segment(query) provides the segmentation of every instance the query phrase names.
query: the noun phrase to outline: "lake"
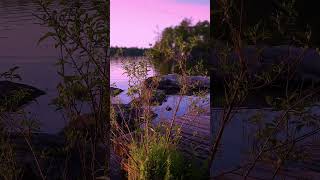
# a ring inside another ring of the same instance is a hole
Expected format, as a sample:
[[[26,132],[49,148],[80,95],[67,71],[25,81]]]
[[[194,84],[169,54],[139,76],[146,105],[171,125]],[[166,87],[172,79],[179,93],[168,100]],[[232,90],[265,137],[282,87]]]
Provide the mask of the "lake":
[[[53,48],[53,41],[45,41],[39,45],[37,43],[40,37],[48,31],[48,28],[40,25],[38,19],[33,15],[35,12],[39,12],[39,6],[31,0],[15,0],[11,1],[0,1],[0,71],[2,72],[13,66],[20,66],[18,73],[22,76],[23,80],[19,83],[24,83],[38,88],[47,92],[47,94],[38,98],[36,103],[33,103],[25,107],[26,110],[31,112],[31,116],[39,120],[42,125],[42,129],[41,130],[52,133],[58,132],[64,126],[65,122],[60,114],[56,112],[54,107],[48,105],[57,94],[55,87],[59,81],[54,64],[58,56],[58,51]]]
[[[36,101],[25,107],[26,110],[31,112],[32,117],[34,117],[39,120],[42,125],[40,130],[50,133],[57,133],[67,124],[67,120],[64,119],[61,113],[55,111],[55,106],[49,105],[52,99],[57,96],[56,86],[60,81],[55,64],[56,58],[52,57],[29,57],[0,57],[0,71],[4,71],[13,66],[19,66],[20,68],[17,72],[23,77],[22,81],[14,81],[21,83],[31,85],[45,91],[48,94],[38,97]],[[126,104],[131,101],[130,97],[126,95],[129,86],[127,77],[123,68],[123,61],[116,60],[112,60],[110,64],[111,71],[110,82],[125,91],[118,96],[122,103]],[[160,106],[154,107],[154,111],[159,115],[156,120],[172,118],[173,111],[166,111],[165,108],[169,106],[174,109],[175,105],[180,97],[173,95],[172,96],[168,96],[167,101]],[[177,115],[182,115],[186,113],[191,99],[197,99],[196,97],[188,96],[184,96]],[[152,68],[149,76],[156,75]],[[209,99],[202,104],[207,106],[209,103]]]
[[[5,71],[14,66],[19,66],[20,68],[17,72],[21,75],[22,81],[15,82],[24,83],[30,85],[45,91],[47,94],[35,99],[37,101],[25,106],[25,110],[31,112],[30,116],[37,119],[41,124],[41,131],[52,133],[58,133],[67,123],[60,112],[55,111],[55,106],[50,105],[52,99],[57,96],[56,86],[60,81],[55,63],[59,56],[58,51],[53,47],[54,42],[49,39],[38,45],[37,43],[41,36],[47,32],[48,28],[40,25],[38,19],[32,14],[40,11],[38,5],[29,0],[19,1],[0,1],[0,72]],[[113,59],[110,64],[111,68],[111,83],[113,83],[119,88],[126,90],[118,96],[123,103],[129,103],[130,99],[126,94],[128,86],[128,77],[124,74],[123,61]],[[169,96],[162,106],[154,107],[154,111],[159,115],[156,120],[171,118],[173,111],[168,112],[164,109],[168,106],[173,108],[179,97],[177,96]],[[178,114],[181,115],[185,113],[189,104],[189,100],[195,97],[186,97],[183,98]],[[150,65],[150,76],[155,75],[156,71]],[[203,104],[209,104],[207,101]]]
[[[112,59],[110,65],[111,71],[110,78],[110,82],[112,86],[122,89],[124,92],[117,96],[117,100],[124,104],[130,103],[131,99],[127,94],[129,86],[129,78],[126,73],[124,67],[128,62],[126,61],[141,61],[141,59]],[[169,95],[166,100],[162,105],[153,107],[153,111],[159,115],[156,117],[155,122],[159,122],[161,120],[166,120],[170,119],[173,115],[174,111],[177,106],[176,105],[180,97],[179,95]],[[192,96],[183,96],[177,114],[179,116],[186,114],[188,111],[191,103],[196,101],[199,106],[209,107],[210,96],[209,94],[204,98]],[[154,76],[159,74],[155,67],[153,67],[149,62],[148,68],[149,72],[148,73],[148,77]],[[173,110],[169,111],[166,110],[166,107],[171,107]],[[201,100],[205,102],[197,102]]]

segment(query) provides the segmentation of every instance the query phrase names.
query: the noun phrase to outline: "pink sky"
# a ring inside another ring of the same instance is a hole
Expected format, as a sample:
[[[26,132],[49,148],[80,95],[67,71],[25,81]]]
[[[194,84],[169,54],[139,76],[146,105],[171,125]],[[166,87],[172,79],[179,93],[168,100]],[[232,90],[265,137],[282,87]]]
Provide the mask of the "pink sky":
[[[111,46],[140,47],[149,47],[149,43],[153,44],[158,36],[157,34],[166,27],[167,27],[179,24],[184,18],[191,18],[195,22],[202,20],[210,20],[210,7],[209,3],[204,4],[202,3],[190,3],[173,0],[111,0],[110,12],[111,24],[111,31],[110,35],[111,41]]]

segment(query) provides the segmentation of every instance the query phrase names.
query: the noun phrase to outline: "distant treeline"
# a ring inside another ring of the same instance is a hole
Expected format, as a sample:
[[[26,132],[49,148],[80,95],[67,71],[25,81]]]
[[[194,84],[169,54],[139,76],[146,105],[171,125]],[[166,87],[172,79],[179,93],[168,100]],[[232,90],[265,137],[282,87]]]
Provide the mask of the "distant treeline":
[[[113,57],[118,56],[131,57],[135,57],[144,56],[146,51],[149,49],[145,48],[138,48],[134,47],[130,48],[122,47],[111,47],[110,50],[110,56]]]

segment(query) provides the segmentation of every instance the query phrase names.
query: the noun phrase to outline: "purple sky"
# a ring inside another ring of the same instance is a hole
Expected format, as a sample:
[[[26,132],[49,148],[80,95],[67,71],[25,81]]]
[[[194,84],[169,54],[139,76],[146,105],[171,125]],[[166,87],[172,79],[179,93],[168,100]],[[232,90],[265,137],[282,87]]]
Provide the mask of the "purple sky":
[[[179,24],[184,18],[191,18],[195,22],[202,20],[210,20],[210,4],[209,0],[111,0],[110,14],[111,22],[111,32],[110,36],[111,40],[111,46],[140,47],[149,47],[149,45],[154,43],[159,33],[166,27]]]

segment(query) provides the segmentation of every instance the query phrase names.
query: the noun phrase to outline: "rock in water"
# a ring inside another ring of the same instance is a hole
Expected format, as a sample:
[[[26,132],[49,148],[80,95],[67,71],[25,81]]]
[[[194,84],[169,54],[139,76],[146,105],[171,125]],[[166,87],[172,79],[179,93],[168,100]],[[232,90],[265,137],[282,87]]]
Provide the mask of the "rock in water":
[[[34,87],[28,85],[6,81],[0,81],[0,108],[5,110],[6,111],[12,111],[29,102],[40,96],[45,94],[45,92]]]
[[[123,92],[125,90],[119,89],[121,88],[110,87],[110,92],[111,96],[115,97],[116,96]]]
[[[174,95],[180,93],[182,86],[181,81],[180,83],[179,75],[175,74],[167,74],[169,75],[157,76],[148,78],[145,82],[144,82],[147,87],[151,87],[153,84],[157,84],[158,82],[157,89],[162,90],[168,95]],[[209,90],[210,88],[210,78],[205,76],[188,76],[186,79],[186,85],[188,86],[188,90],[185,95],[192,95],[192,94],[201,90]]]

